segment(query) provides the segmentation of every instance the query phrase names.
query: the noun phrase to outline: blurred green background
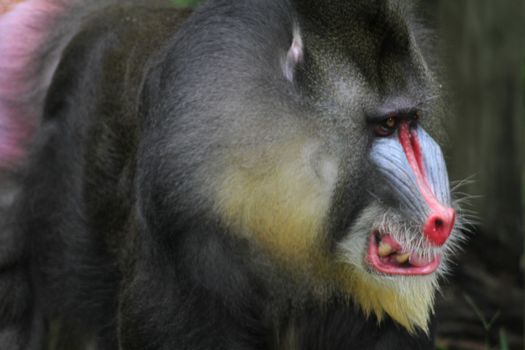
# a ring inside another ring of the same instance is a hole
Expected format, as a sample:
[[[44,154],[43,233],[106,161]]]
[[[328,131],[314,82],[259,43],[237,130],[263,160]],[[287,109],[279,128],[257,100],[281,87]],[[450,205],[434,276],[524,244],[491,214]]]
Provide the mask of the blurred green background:
[[[426,0],[423,4],[428,23],[435,31],[439,61],[443,64],[443,75],[450,102],[450,121],[447,127],[450,140],[446,153],[452,180],[469,179],[457,190],[467,194],[468,202],[464,204],[476,217],[468,243],[441,298],[437,309],[440,343],[444,349],[478,350],[487,349],[523,349],[523,303],[525,176],[525,1],[519,0],[494,1],[490,0]]]
[[[178,6],[185,7],[189,7],[197,5],[200,0],[170,0]]]

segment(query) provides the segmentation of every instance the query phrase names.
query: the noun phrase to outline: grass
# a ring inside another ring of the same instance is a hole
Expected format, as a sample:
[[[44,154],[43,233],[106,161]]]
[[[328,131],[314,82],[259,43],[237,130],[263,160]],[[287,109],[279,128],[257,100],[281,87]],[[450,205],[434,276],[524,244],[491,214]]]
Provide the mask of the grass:
[[[198,4],[200,0],[170,0],[176,5],[182,7],[192,7]]]
[[[464,298],[471,307],[481,322],[485,332],[485,349],[488,350],[492,349],[489,338],[492,329],[495,322],[501,314],[501,310],[499,310],[489,319],[485,316],[479,307],[472,298],[468,294],[463,294]],[[499,350],[509,350],[509,346],[506,334],[504,329],[499,329]]]

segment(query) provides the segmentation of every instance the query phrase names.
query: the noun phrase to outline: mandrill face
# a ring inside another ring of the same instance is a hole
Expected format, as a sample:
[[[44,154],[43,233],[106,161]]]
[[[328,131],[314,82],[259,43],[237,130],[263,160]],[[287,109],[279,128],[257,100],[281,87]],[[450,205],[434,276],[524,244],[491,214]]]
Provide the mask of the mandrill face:
[[[425,329],[432,306],[438,276],[446,271],[449,256],[457,245],[460,236],[456,230],[457,224],[456,211],[452,207],[448,178],[442,152],[438,145],[419,124],[416,113],[411,119],[390,117],[379,126],[380,137],[373,143],[370,153],[370,162],[375,172],[376,185],[370,193],[371,199],[338,247],[341,260],[354,268],[346,278],[365,311],[380,315],[383,310],[411,331],[414,326]]]
[[[281,95],[267,101],[250,100],[251,110],[245,111],[242,130],[253,130],[246,140],[230,133],[228,153],[216,157],[225,161],[218,163],[219,182],[213,185],[217,200],[216,206],[224,222],[237,235],[254,239],[256,246],[268,254],[276,265],[293,275],[292,279],[298,276],[315,290],[329,290],[358,304],[367,315],[374,314],[379,320],[387,314],[410,331],[421,329],[426,331],[439,275],[446,271],[449,257],[459,241],[458,218],[452,203],[446,166],[440,146],[431,135],[442,135],[443,110],[438,83],[420,48],[420,36],[407,20],[401,5],[391,1],[371,13],[364,2],[342,2],[324,10],[325,4],[306,1],[297,5],[298,15],[288,49],[281,54],[281,73],[288,87],[271,83],[268,90],[285,89]],[[265,118],[270,110],[274,117]]]

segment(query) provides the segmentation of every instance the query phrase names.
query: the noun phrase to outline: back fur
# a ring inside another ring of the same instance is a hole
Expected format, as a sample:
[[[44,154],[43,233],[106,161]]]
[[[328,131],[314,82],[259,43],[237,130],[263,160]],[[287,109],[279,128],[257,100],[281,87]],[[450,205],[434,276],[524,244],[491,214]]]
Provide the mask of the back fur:
[[[0,16],[0,169],[14,169],[24,160],[29,145],[42,115],[45,97],[64,48],[79,29],[85,17],[98,10],[116,3],[146,3],[150,6],[155,1],[109,0],[27,0],[12,7],[10,11]]]

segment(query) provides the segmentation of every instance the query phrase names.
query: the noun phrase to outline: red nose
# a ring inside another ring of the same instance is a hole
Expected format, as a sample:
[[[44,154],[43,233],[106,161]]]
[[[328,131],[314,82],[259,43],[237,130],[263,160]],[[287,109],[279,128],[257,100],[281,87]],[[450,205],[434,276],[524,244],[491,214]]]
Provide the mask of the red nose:
[[[452,230],[454,226],[455,218],[455,210],[451,208],[442,207],[438,210],[434,210],[428,217],[424,225],[423,229],[423,233],[431,243],[437,246],[442,246],[446,241],[450,235]]]

